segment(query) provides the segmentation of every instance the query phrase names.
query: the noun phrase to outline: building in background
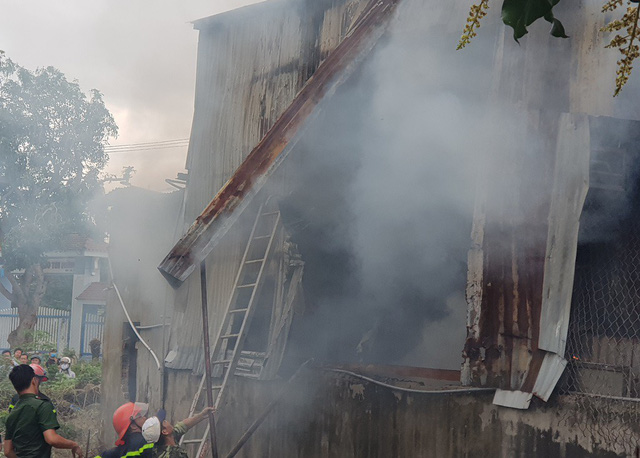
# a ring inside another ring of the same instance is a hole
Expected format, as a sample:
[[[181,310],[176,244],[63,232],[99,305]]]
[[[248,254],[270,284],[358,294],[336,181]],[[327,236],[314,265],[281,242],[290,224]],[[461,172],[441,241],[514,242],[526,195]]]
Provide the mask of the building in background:
[[[61,352],[67,348],[73,350],[78,357],[90,356],[89,341],[93,339],[102,340],[107,289],[109,285],[107,275],[108,243],[98,242],[80,235],[70,235],[64,240],[60,251],[45,253],[45,265],[43,271],[48,282],[47,290],[38,314],[39,319],[35,329],[47,334],[40,335],[39,339]],[[11,309],[11,303],[2,295],[0,313],[0,346],[4,348],[8,347],[7,338],[10,332],[17,326],[18,320],[17,312]],[[11,292],[11,285],[3,274],[1,279]]]

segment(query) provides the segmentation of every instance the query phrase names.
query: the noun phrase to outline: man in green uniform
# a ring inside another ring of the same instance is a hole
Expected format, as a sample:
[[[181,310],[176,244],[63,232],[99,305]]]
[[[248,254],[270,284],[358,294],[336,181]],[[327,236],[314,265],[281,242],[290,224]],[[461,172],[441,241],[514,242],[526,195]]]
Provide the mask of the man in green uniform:
[[[30,366],[34,371],[35,379],[38,383],[38,391],[37,396],[41,399],[51,402],[50,398],[44,394],[40,391],[40,387],[42,383],[48,381],[47,374],[41,366],[37,364],[31,364]],[[19,395],[16,393],[11,400],[8,409],[10,413],[12,411],[19,400]],[[54,404],[54,413],[56,413],[55,406]]]
[[[155,443],[159,444],[153,449],[153,454],[154,458],[188,458],[186,450],[179,445],[180,438],[191,428],[207,418],[210,412],[214,412],[214,407],[207,407],[197,414],[179,422],[173,427],[166,419],[166,414],[164,410],[160,410],[155,417],[148,418],[145,422],[142,428],[142,435],[148,443]]]
[[[14,366],[8,377],[19,395],[19,401],[6,419],[6,435],[4,445],[4,452],[7,458],[51,458],[51,447],[63,449],[71,449],[75,456],[82,458],[82,450],[76,442],[64,438],[55,432],[59,427],[56,416],[55,410],[51,402],[38,397],[38,382],[33,368],[27,365]]]

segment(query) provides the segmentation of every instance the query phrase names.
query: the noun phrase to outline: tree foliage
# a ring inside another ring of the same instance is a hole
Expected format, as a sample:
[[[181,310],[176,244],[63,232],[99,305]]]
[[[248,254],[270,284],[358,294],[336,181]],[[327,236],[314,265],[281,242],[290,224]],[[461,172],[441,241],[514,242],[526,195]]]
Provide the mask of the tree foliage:
[[[0,286],[0,291],[17,306],[21,322],[27,318],[29,327],[35,324],[35,312],[46,291],[46,283],[42,270],[43,254],[59,247],[62,240],[72,233],[89,234],[93,228],[93,218],[87,209],[87,203],[103,188],[99,176],[109,158],[104,149],[108,139],[117,134],[117,127],[99,92],[93,89],[87,96],[75,81],[69,82],[63,73],[52,67],[40,68],[32,72],[16,64],[0,52],[0,242],[5,270],[9,272],[19,270],[25,273],[8,276],[14,290],[10,293]]]
[[[618,32],[606,47],[611,48],[618,48],[623,57],[617,63],[616,79],[614,96],[618,95],[630,76],[633,66],[633,62],[640,54],[640,47],[638,43],[640,32],[638,25],[640,17],[640,10],[637,5],[638,1],[626,0],[628,8],[621,18],[611,22],[600,31],[607,32]],[[512,27],[515,41],[517,41],[528,33],[527,27],[542,18],[551,23],[551,35],[556,37],[567,38],[564,27],[560,21],[553,15],[553,9],[561,0],[503,0],[502,7],[502,19],[505,24]],[[457,49],[461,49],[470,43],[471,39],[477,35],[477,30],[480,26],[480,20],[487,15],[490,0],[481,0],[472,6]],[[602,9],[603,13],[614,11],[623,5],[624,0],[607,0]]]
[[[561,22],[553,16],[553,7],[558,4],[560,0],[503,0],[502,9],[502,19],[505,24],[512,27],[514,38],[516,42],[521,38],[528,33],[527,27],[534,23],[538,19],[543,18],[551,24],[551,35],[562,38],[567,38],[564,28]],[[481,0],[479,3],[472,5],[467,22],[457,48],[458,49],[464,48],[477,34],[476,30],[480,27],[480,21],[487,13],[489,6],[489,0]]]

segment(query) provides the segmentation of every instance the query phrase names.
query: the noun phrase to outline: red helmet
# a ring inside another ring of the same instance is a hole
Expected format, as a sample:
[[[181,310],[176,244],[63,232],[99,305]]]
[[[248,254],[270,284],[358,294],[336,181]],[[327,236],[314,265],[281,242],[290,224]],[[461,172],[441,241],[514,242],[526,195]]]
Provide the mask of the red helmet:
[[[32,363],[34,364],[30,364],[30,366],[34,371],[35,375],[40,378],[43,382],[48,380],[47,376],[46,375],[46,371],[38,364]]]
[[[118,435],[118,439],[114,445],[123,445],[124,443],[123,439],[131,424],[137,418],[145,417],[148,411],[148,404],[135,402],[129,402],[116,409],[113,416],[113,425],[115,430]]]

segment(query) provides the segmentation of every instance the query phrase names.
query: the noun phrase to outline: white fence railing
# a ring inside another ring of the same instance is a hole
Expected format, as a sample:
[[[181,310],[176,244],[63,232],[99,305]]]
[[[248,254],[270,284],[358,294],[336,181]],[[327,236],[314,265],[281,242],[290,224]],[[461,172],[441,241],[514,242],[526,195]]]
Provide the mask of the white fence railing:
[[[39,307],[37,315],[38,317],[35,329],[36,346],[56,346],[58,353],[67,348],[69,344],[70,312],[62,310],[45,307]],[[16,309],[11,308],[0,310],[0,348],[8,348],[9,346],[7,339],[11,331],[17,328],[19,322],[19,318]]]

